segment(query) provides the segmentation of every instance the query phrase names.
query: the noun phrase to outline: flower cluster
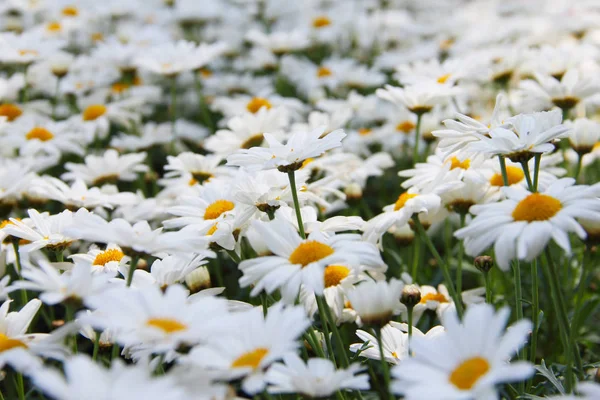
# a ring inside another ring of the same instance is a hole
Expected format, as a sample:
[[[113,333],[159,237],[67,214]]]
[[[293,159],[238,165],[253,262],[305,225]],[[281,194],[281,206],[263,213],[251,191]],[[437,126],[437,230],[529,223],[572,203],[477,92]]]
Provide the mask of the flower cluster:
[[[0,7],[0,399],[228,400],[235,398],[439,399],[600,398],[597,325],[600,317],[597,270],[600,235],[600,5],[594,2],[423,0],[103,0],[11,1]]]

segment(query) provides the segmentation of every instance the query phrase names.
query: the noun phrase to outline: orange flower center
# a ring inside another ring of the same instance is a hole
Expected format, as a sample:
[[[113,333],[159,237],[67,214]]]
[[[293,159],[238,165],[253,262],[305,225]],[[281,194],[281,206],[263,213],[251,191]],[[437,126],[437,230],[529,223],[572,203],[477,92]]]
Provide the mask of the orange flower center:
[[[95,258],[92,265],[99,265],[103,266],[110,262],[114,261],[119,262],[124,257],[124,253],[118,249],[108,249],[103,252],[99,253]]]
[[[4,334],[0,333],[0,353],[9,350],[16,348],[27,348],[27,345],[21,341],[17,339],[14,339],[9,337]]]
[[[11,122],[18,118],[18,117],[22,115],[23,111],[22,112],[21,108],[16,105],[10,103],[6,103],[1,105],[0,106],[0,116],[2,116],[6,117],[9,122]]]
[[[449,378],[449,381],[460,390],[468,390],[472,388],[481,377],[487,373],[490,368],[488,361],[481,357],[472,357],[474,358],[467,359],[454,369]]]
[[[421,297],[420,304],[425,304],[429,301],[436,301],[440,303],[448,303],[448,299],[441,293],[428,293]]]
[[[311,263],[318,261],[334,253],[334,249],[328,245],[314,240],[309,240],[301,243],[292,253],[289,258],[289,261],[293,264],[299,264],[304,267]]]
[[[54,136],[51,132],[46,129],[42,127],[35,127],[29,131],[26,135],[26,139],[28,140],[32,140],[36,139],[44,142],[50,140],[54,138]]]
[[[187,326],[176,320],[171,318],[152,318],[147,321],[147,325],[160,329],[164,332],[168,334],[180,331],[187,329]]]
[[[324,273],[324,277],[325,287],[337,286],[344,279],[350,274],[350,269],[344,266],[340,265],[330,265],[325,268]]]
[[[246,107],[249,112],[253,113],[257,113],[260,109],[264,107],[267,109],[271,109],[272,107],[271,103],[266,99],[261,97],[253,97],[248,103]]]
[[[451,163],[451,170],[453,170],[457,168],[466,169],[464,170],[469,169],[470,165],[470,160],[468,159],[463,160],[465,161],[461,161],[456,157],[454,156],[450,159]]]
[[[231,366],[233,368],[249,368],[256,369],[259,367],[260,363],[264,357],[268,354],[269,350],[261,347],[251,351],[244,353],[240,356],[234,360]]]
[[[88,106],[83,112],[83,117],[84,121],[90,121],[95,120],[105,114],[107,110],[106,106],[105,106],[101,104],[95,104]]]
[[[404,207],[407,201],[418,196],[417,194],[410,194],[406,192],[400,195],[395,203],[394,207],[394,211],[397,211]]]
[[[331,20],[326,16],[319,16],[315,18],[314,18],[312,22],[312,26],[317,29],[318,29],[331,25]]]
[[[533,193],[528,196],[519,202],[513,211],[512,216],[515,221],[525,221],[529,222],[538,221],[545,221],[550,219],[556,215],[562,208],[561,202],[557,199],[548,195],[537,193]]]
[[[317,71],[317,77],[321,78],[323,77],[327,77],[332,75],[332,71],[329,68],[325,67],[320,67]]]
[[[411,132],[416,126],[412,121],[408,120],[400,122],[396,126],[396,130],[407,134]]]
[[[524,178],[524,173],[522,169],[518,167],[512,166],[507,166],[506,171],[507,169],[508,186],[521,182]],[[504,186],[502,174],[497,173],[492,176],[489,183],[493,186]]]
[[[215,219],[221,216],[225,212],[233,210],[235,206],[233,202],[226,200],[217,200],[208,206],[205,211],[204,216],[204,220],[210,220]]]

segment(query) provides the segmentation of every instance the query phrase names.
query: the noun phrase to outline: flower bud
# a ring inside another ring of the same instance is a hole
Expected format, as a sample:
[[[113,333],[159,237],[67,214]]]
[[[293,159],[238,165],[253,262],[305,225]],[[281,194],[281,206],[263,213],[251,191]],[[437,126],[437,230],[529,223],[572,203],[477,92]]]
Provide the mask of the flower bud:
[[[361,186],[356,183],[350,183],[345,189],[344,191],[346,195],[346,201],[349,203],[354,203],[362,198],[363,192]]]
[[[475,258],[474,263],[475,267],[481,271],[481,272],[485,273],[489,272],[494,265],[494,261],[492,257],[488,256],[479,256]]]
[[[211,286],[211,282],[210,275],[208,270],[206,266],[201,266],[188,274],[185,278],[185,282],[189,289],[191,293],[195,293],[203,289],[210,288]]]
[[[401,298],[401,302],[408,308],[413,307],[420,302],[421,298],[421,294],[420,290],[418,286],[414,284],[410,284],[405,286],[402,292]]]

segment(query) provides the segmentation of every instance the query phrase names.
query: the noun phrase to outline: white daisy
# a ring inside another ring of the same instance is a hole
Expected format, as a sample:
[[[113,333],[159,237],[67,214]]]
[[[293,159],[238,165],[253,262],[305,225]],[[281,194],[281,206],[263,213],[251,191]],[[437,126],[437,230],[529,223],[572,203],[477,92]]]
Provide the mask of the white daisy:
[[[404,286],[404,282],[394,278],[388,282],[384,280],[380,281],[368,280],[357,285],[345,291],[351,306],[356,312],[363,324],[384,326],[389,322],[392,316],[400,313],[406,307],[400,303],[401,294]]]
[[[138,172],[146,172],[149,168],[143,164],[146,157],[146,153],[136,153],[121,155],[115,150],[109,149],[101,156],[91,155],[87,155],[84,160],[84,164],[77,164],[68,162],[64,165],[68,172],[62,174],[61,178],[67,181],[73,181],[80,179],[89,185],[100,186],[105,183],[109,182],[124,181],[132,181],[138,178]]]

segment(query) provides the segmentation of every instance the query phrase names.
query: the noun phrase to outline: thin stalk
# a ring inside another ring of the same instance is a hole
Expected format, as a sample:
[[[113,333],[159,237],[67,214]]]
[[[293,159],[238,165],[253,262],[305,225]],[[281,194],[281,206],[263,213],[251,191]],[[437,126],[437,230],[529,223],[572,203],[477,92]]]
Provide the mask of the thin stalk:
[[[93,361],[96,361],[99,349],[99,345],[100,341],[101,333],[96,332],[96,336],[94,342],[93,352],[92,357]]]
[[[572,349],[570,345],[568,320],[564,311],[565,309],[562,300],[562,296],[559,295],[560,287],[558,280],[557,273],[551,260],[551,255],[547,248],[542,265],[546,279],[549,283],[552,301],[558,317],[557,319],[559,327],[559,331],[567,366],[565,383],[566,391],[570,393],[573,386],[572,353]]]
[[[413,162],[416,164],[419,160],[419,152],[418,150],[419,148],[420,132],[422,116],[424,114],[420,113],[417,113],[417,121],[415,129],[414,143],[413,152]]]
[[[578,158],[574,174],[574,178],[577,182],[582,166],[582,161],[583,157],[582,155],[578,153]]]
[[[389,365],[388,365],[384,355],[382,340],[381,329],[382,328],[378,327],[373,330],[378,342],[379,351],[380,355],[380,359],[382,367],[384,379],[385,391],[385,397],[388,398],[390,397],[389,390],[390,392],[390,378]]]
[[[457,263],[456,278],[456,289],[458,293],[462,293],[462,270],[464,255],[464,242],[461,240],[459,240],[459,250]],[[463,228],[465,225],[466,213],[460,213],[460,228]]]
[[[20,255],[19,248],[19,241],[16,237],[12,242],[15,255],[15,264],[17,275],[22,279],[23,279],[22,272],[22,268]],[[22,300],[23,305],[27,304],[28,300],[27,292],[26,289],[21,289],[20,292],[21,302]]]
[[[413,241],[413,255],[412,262],[411,275],[413,282],[417,282],[418,267],[420,260],[420,250],[421,244],[419,240],[418,239],[418,233],[415,232],[415,237]]]
[[[322,348],[317,338],[314,330],[312,326],[308,328],[309,336],[308,336],[310,339],[309,343],[319,358],[326,358]]]
[[[531,192],[535,192],[534,185],[533,181],[532,181],[528,162],[524,160],[521,164],[527,183],[528,187]]]
[[[491,304],[493,304],[492,287],[491,274],[488,270],[488,272],[484,272],[484,277],[486,293],[486,303]]]
[[[176,118],[177,96],[177,79],[175,75],[171,79],[171,96],[170,113],[172,134],[171,149],[171,153],[175,154],[176,132]]]
[[[508,178],[506,166],[506,162],[504,156],[500,155],[498,155],[501,172],[503,180],[503,184],[504,186],[508,186]]]
[[[530,359],[533,364],[535,364],[536,358],[537,348],[539,317],[539,279],[538,274],[537,259],[534,259],[531,265],[532,294],[532,318],[533,328],[531,346],[531,350]]]
[[[334,364],[337,365],[332,345],[326,316],[323,303],[323,296],[315,296],[318,308],[319,315],[320,317],[324,335],[329,357]]]
[[[131,261],[130,266],[128,273],[126,284],[127,287],[131,286],[132,281],[135,269],[136,269],[139,258],[138,256],[133,256]]]
[[[199,105],[201,117],[201,120],[207,128],[209,128],[211,132],[215,132],[215,128],[207,108],[202,95],[202,86],[199,78],[197,72],[193,72],[194,78]]]
[[[20,372],[16,374],[17,378],[17,389],[19,400],[25,400],[25,396],[24,381],[22,373],[21,374]]]
[[[455,304],[458,316],[462,319],[463,311],[463,307],[462,302],[456,290],[447,265],[443,260],[435,247],[426,233],[416,214],[412,218],[418,231],[419,236],[425,243],[433,255],[441,269],[442,270],[447,288]]]
[[[513,263],[513,276],[514,280],[515,300],[515,311],[517,322],[523,319],[522,293],[522,291],[520,261],[518,259]],[[520,360],[524,359],[524,352],[522,349],[517,351],[518,357]]]
[[[534,192],[537,192],[538,188],[539,177],[541,160],[542,155],[541,153],[537,153],[534,157],[534,163],[535,167],[534,174],[534,183],[533,181]]]
[[[119,357],[120,349],[118,344],[116,343],[114,343],[112,348],[111,357],[111,361]]]
[[[300,234],[303,239],[306,239],[306,235],[304,229],[300,208],[296,187],[295,176],[295,172],[293,171],[288,172],[288,177],[290,182],[290,186],[292,194],[294,205],[295,210]]]
[[[242,261],[241,260],[240,258],[234,250],[226,250],[227,253],[234,262],[238,264]]]
[[[61,78],[57,78],[56,84],[55,87],[54,101],[52,105],[52,120],[56,119],[56,108],[59,102],[59,90],[60,86]]]
[[[346,353],[346,349],[338,328],[330,308],[325,298],[323,296],[323,304],[326,316],[335,340],[336,340],[337,344],[340,349],[341,357],[340,363],[343,368],[345,368],[349,365],[349,361],[348,357]]]
[[[409,343],[412,336],[413,326],[413,312],[414,306],[408,306],[407,309],[407,321],[408,329]]]

